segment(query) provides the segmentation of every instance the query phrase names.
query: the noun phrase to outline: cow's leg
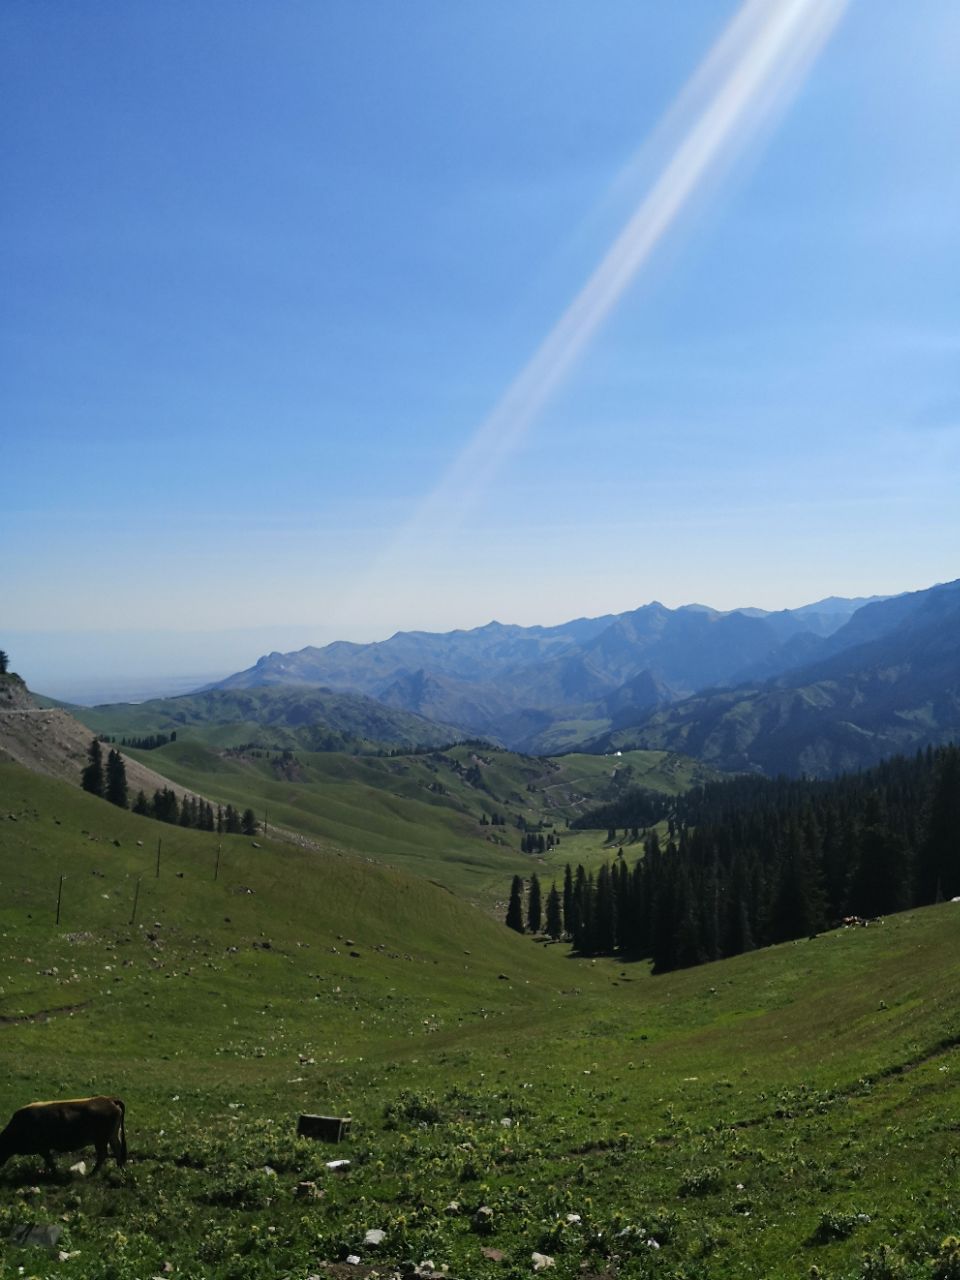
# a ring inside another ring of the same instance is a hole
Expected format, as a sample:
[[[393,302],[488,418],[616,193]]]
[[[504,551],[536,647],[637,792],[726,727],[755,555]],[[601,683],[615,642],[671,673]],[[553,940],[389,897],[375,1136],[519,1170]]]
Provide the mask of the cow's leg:
[[[118,1167],[122,1167],[124,1160],[124,1153],[119,1139],[118,1132],[116,1131],[109,1137],[109,1147]]]
[[[47,1150],[42,1153],[48,1172],[52,1175],[56,1175],[58,1171],[50,1150]]]
[[[99,1140],[96,1144],[96,1163],[91,1173],[96,1174],[102,1166],[108,1153],[108,1149],[106,1140]]]

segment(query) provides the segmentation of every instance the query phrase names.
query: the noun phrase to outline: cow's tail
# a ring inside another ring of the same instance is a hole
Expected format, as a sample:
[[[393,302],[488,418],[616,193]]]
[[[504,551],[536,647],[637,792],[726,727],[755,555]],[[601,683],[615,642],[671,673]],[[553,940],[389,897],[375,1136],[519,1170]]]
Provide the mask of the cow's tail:
[[[125,1105],[122,1099],[114,1097],[113,1101],[120,1111],[120,1120],[118,1128],[119,1142],[119,1149],[118,1164],[121,1166],[125,1165],[127,1158],[127,1148],[125,1136]]]

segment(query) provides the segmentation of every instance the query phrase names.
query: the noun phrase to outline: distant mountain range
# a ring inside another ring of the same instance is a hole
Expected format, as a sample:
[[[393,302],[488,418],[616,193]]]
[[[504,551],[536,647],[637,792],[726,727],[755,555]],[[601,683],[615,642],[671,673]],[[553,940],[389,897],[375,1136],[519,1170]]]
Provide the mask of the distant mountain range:
[[[640,740],[649,721],[652,731],[670,738],[687,730],[674,729],[670,712],[706,690],[744,686],[754,689],[864,641],[871,627],[872,610],[890,609],[891,617],[909,614],[911,597],[853,599],[830,598],[798,609],[772,612],[751,608],[722,612],[697,604],[670,610],[657,601],[624,614],[578,619],[555,627],[522,627],[494,622],[474,630],[445,633],[399,632],[386,641],[370,644],[336,643],[286,654],[272,653],[212,688],[235,691],[275,686],[312,687],[363,694],[384,705],[496,740],[515,750],[544,754],[592,745],[595,750],[631,735]],[[740,752],[738,767],[757,767],[751,756],[745,765]]]
[[[706,692],[634,719],[632,724],[599,737],[592,746],[606,751],[628,744],[681,751],[721,768],[816,776],[871,765],[894,753],[960,740],[960,580],[864,606],[841,628],[818,643],[803,662],[766,681]]]

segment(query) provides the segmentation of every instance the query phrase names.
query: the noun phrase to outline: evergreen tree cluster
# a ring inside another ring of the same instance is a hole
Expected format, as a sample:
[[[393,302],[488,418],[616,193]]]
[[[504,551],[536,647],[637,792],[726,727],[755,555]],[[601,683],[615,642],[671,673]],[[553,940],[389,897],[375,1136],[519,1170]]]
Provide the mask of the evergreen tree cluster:
[[[210,802],[191,795],[184,796],[182,803],[173,790],[166,787],[155,791],[151,799],[141,790],[138,794],[133,807],[133,812],[171,824],[194,829],[219,833],[253,835],[257,834],[258,826],[254,811],[249,808],[242,813],[231,804],[214,808]]]
[[[82,772],[81,783],[83,789],[106,800],[122,808],[128,807],[128,793],[125,767],[121,754],[115,749],[111,749],[104,765],[101,741],[95,737],[91,742],[87,755],[87,763]]]
[[[527,930],[536,934],[543,932],[558,941],[564,934],[562,909],[560,895],[554,883],[544,900],[539,877],[534,873],[530,878],[528,890],[525,894],[523,878],[517,875],[513,879],[506,918],[506,925],[521,933]]]
[[[482,812],[479,825],[506,826],[506,819],[504,815],[497,812],[492,813],[488,818],[487,812]]]
[[[168,735],[161,733],[152,734],[142,737],[122,737],[120,745],[143,750],[153,750],[166,745],[177,740],[177,734],[175,730]]]
[[[521,838],[521,852],[529,854],[545,854],[547,850],[559,843],[559,838],[551,832],[544,836],[543,832],[527,832]]]
[[[657,972],[689,966],[811,934],[850,918],[867,918],[960,895],[960,747],[950,746],[890,760],[872,770],[827,781],[745,778],[698,788],[673,801],[665,850],[654,830],[645,836],[643,857],[630,869],[623,858],[594,872],[567,868],[561,905],[561,927],[581,954],[617,953],[636,958],[651,957]]]

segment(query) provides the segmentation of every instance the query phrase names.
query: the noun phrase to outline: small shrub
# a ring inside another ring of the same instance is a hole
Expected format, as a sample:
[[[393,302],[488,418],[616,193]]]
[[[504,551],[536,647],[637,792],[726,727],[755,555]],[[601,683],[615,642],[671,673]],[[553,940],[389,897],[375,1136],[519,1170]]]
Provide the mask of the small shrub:
[[[856,1228],[861,1220],[861,1216],[856,1214],[834,1210],[825,1210],[822,1215],[814,1235],[815,1242],[824,1243],[848,1238]]]
[[[933,1280],[960,1280],[960,1237],[950,1235],[942,1241],[937,1254],[932,1261],[932,1274]]]
[[[903,1280],[907,1275],[906,1261],[888,1244],[882,1243],[874,1251],[865,1251],[860,1274],[863,1280]]]
[[[683,1197],[702,1196],[715,1193],[720,1190],[721,1182],[720,1170],[714,1166],[704,1166],[704,1167],[686,1172],[679,1187],[679,1195]]]
[[[426,1127],[443,1122],[444,1115],[438,1099],[432,1094],[403,1090],[396,1100],[387,1103],[384,1110],[385,1128],[396,1129],[400,1127],[401,1122]]]

